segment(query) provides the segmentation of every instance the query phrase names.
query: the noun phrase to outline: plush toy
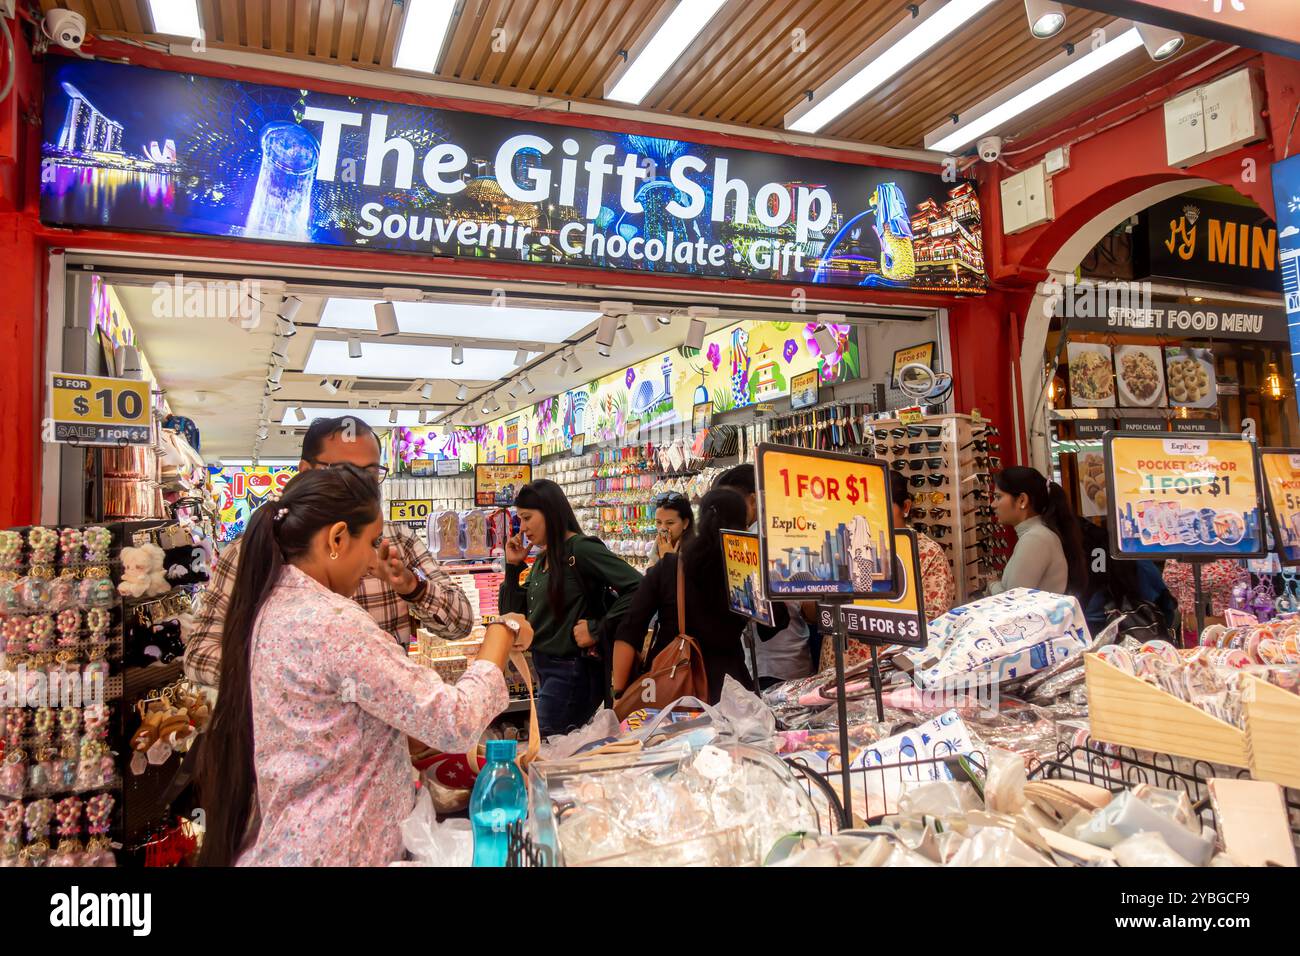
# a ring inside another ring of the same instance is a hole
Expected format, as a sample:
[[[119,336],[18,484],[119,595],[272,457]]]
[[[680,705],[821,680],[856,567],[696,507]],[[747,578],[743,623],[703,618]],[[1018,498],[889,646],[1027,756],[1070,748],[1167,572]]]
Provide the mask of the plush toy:
[[[151,543],[138,548],[134,547],[124,547],[121,552],[123,568],[122,580],[118,586],[119,593],[125,596],[134,597],[154,596],[169,591],[171,587],[167,580],[163,567],[164,553],[158,546]]]

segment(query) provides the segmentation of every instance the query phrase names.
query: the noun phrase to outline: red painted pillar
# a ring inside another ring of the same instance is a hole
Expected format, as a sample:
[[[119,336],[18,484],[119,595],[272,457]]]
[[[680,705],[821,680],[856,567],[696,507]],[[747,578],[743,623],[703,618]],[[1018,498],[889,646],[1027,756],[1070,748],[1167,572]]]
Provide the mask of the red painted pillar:
[[[0,262],[4,262],[4,277],[0,284],[0,354],[0,528],[37,522],[39,511],[39,457],[43,391],[42,375],[44,331],[43,244],[34,236],[35,220],[20,213],[0,213]]]
[[[39,115],[41,70],[31,59],[21,27],[13,21],[9,21],[17,49],[17,74],[13,91],[0,106],[0,338],[0,527],[35,523],[39,516],[40,422],[43,414],[44,296],[44,244],[38,237],[36,208],[38,156],[40,130],[23,119],[34,110]]]

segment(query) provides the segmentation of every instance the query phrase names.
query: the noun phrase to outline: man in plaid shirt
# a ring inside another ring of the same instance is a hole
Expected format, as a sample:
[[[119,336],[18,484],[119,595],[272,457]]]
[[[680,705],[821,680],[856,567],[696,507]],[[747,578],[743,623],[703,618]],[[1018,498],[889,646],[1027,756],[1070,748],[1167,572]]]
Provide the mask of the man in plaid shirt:
[[[425,545],[409,528],[385,522],[385,538],[381,547],[376,575],[364,578],[353,598],[372,615],[377,624],[401,643],[410,643],[412,616],[443,638],[457,639],[467,636],[473,626],[472,609],[466,596],[439,567]],[[223,622],[235,582],[239,545],[235,540],[222,551],[204,591],[194,630],[186,643],[184,673],[193,682],[215,687],[220,683]],[[346,463],[365,469],[381,482],[387,471],[380,463],[380,447],[374,431],[358,418],[348,417],[314,420],[304,439],[300,471]]]

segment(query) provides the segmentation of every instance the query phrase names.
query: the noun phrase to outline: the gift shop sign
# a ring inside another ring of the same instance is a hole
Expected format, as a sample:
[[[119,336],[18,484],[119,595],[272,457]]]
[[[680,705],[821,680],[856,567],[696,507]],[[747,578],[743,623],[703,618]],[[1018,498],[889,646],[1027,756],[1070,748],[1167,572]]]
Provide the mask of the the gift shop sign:
[[[930,173],[867,166],[565,125],[556,125],[91,61],[65,60],[47,70],[41,180],[41,218],[58,225],[158,231],[619,271],[937,292],[982,292],[985,287],[980,210],[973,183],[945,181],[939,165]]]
[[[1267,551],[1255,444],[1235,435],[1150,437],[1116,432],[1105,436],[1104,462],[1113,517],[1109,525],[1113,558],[1166,557],[1204,558],[1261,556]]]
[[[151,440],[151,415],[149,383],[137,380],[115,379],[53,372],[50,377],[50,421],[46,437],[50,441],[75,444],[119,446],[149,444]]]

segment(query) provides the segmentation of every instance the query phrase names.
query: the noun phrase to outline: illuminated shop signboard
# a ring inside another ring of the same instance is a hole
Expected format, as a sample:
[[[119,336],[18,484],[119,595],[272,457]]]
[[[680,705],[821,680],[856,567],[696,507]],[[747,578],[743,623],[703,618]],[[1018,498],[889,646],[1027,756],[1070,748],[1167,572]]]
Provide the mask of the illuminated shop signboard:
[[[539,123],[89,61],[73,61],[48,70],[41,183],[41,217],[50,224],[168,232],[617,270],[942,292],[983,291],[985,284],[979,204],[973,185],[932,174],[726,148],[636,134]]]

